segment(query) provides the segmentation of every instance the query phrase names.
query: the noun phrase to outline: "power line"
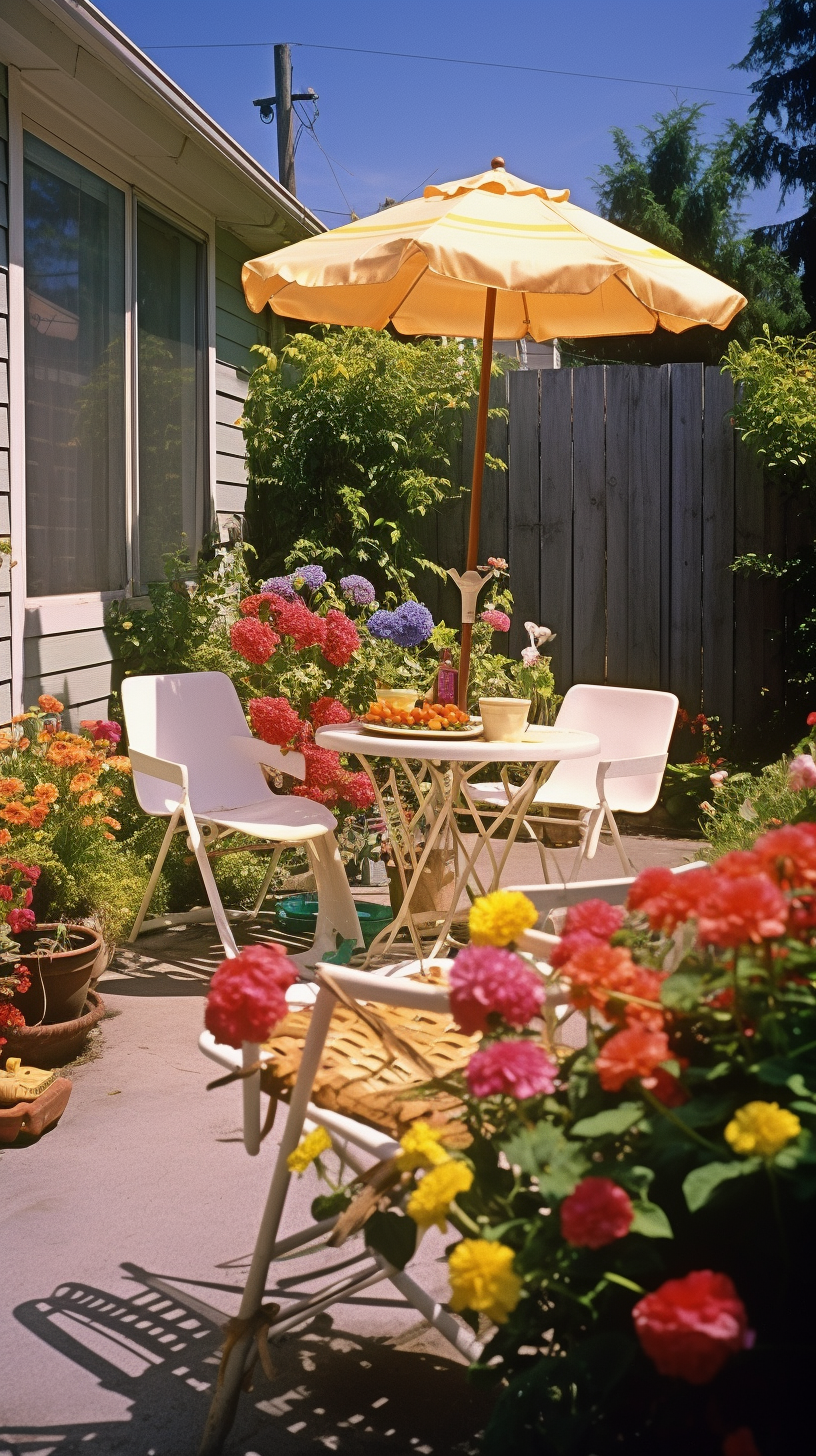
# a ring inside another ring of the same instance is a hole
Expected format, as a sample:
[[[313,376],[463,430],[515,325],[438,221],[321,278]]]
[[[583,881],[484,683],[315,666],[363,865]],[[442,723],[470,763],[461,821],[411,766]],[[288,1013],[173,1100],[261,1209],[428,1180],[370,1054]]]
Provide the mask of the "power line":
[[[720,95],[749,97],[753,93],[722,88],[706,87],[638,78],[625,77],[491,61],[439,56],[421,53],[408,53],[314,43],[290,42],[293,47],[353,54],[431,62],[445,64],[504,70],[532,74],[599,80],[619,84],[664,87],[671,90],[683,90]],[[146,51],[257,48],[273,48],[274,42],[204,43],[153,45],[142,47]]]

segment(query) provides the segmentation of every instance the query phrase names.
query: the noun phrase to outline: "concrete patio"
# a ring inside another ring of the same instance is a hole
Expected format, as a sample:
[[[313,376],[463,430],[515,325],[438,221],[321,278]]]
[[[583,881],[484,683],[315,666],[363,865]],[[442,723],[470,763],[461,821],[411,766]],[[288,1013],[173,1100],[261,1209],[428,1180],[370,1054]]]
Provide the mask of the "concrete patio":
[[[96,1056],[73,1069],[74,1093],[61,1123],[37,1144],[10,1148],[2,1154],[3,1382],[0,1392],[0,1456],[70,1456],[90,1450],[104,1456],[195,1456],[217,1370],[221,1320],[235,1311],[272,1165],[274,1131],[257,1160],[246,1157],[240,1137],[240,1093],[234,1086],[206,1092],[214,1068],[196,1050],[206,984],[222,953],[210,927],[152,935],[120,952],[100,987],[110,1013],[95,1043]],[[295,1456],[310,1451],[423,1453],[473,1452],[490,1400],[467,1384],[461,1361],[386,1283],[322,1314],[273,1349],[274,1382],[257,1371],[253,1393],[244,1395],[226,1451],[231,1456]],[[279,1263],[266,1298],[279,1299],[314,1286],[348,1259],[345,1248]],[[624,841],[635,865],[682,863],[699,847],[690,841],[632,837]],[[444,1238],[428,1235],[411,1270],[421,1283],[445,1298]],[[525,845],[514,850],[508,882],[533,883],[540,879],[537,851]],[[318,1189],[312,1170],[297,1184],[282,1233],[290,1232]],[[583,878],[619,874],[616,856],[603,844]],[[572,851],[554,855],[562,869]]]

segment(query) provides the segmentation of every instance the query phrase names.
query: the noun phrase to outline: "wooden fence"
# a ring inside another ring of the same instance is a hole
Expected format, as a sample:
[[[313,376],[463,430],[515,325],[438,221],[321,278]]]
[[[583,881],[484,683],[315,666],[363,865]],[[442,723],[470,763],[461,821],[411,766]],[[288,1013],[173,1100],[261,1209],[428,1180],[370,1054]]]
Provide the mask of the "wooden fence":
[[[773,550],[783,556],[799,549],[805,527],[795,504],[765,485],[756,457],[742,445],[732,423],[733,383],[716,368],[684,364],[655,368],[615,365],[543,371],[518,371],[494,381],[492,403],[508,402],[510,419],[491,421],[488,450],[508,462],[508,472],[486,475],[481,534],[481,554],[508,557],[516,606],[509,651],[520,651],[525,618],[549,625],[558,634],[552,646],[558,690],[580,681],[674,690],[687,710],[719,715],[725,726],[753,727],[784,701],[786,622],[793,606],[773,581],[739,578],[729,569],[736,555]],[[428,521],[422,544],[444,566],[465,561],[466,501],[449,504]],[[454,591],[424,580],[422,594],[437,616],[457,621]],[[454,464],[455,477],[467,481],[473,446],[473,418],[469,418]]]

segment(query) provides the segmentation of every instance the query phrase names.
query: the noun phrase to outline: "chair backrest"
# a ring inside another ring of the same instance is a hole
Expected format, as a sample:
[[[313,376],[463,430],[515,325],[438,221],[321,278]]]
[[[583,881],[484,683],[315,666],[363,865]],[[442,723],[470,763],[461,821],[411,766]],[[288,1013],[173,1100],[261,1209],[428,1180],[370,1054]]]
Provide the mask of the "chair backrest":
[[[588,731],[598,735],[601,750],[598,757],[563,761],[558,763],[549,781],[554,797],[566,802],[582,802],[587,794],[594,799],[597,768],[600,761],[667,754],[678,706],[676,695],[665,692],[598,685],[578,684],[568,689],[556,719],[557,727]],[[653,772],[629,778],[609,779],[607,787],[607,798],[611,808],[636,813],[646,812],[656,804],[663,774]]]
[[[190,802],[196,815],[241,806],[264,799],[271,793],[259,765],[237,754],[229,740],[235,736],[252,737],[231,678],[215,671],[125,678],[122,687],[122,698],[129,743],[134,749],[187,766]],[[139,803],[147,813],[165,814],[177,805],[176,789],[138,772],[133,778]]]

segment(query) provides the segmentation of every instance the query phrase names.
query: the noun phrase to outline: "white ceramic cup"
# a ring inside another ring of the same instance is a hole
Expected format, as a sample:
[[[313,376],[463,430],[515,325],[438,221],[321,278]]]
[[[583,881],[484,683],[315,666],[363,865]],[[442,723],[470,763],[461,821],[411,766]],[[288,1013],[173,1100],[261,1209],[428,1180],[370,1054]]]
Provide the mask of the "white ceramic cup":
[[[528,715],[531,705],[531,699],[499,698],[479,698],[479,710],[482,721],[484,738],[489,741],[519,742],[523,737],[527,726]]]

